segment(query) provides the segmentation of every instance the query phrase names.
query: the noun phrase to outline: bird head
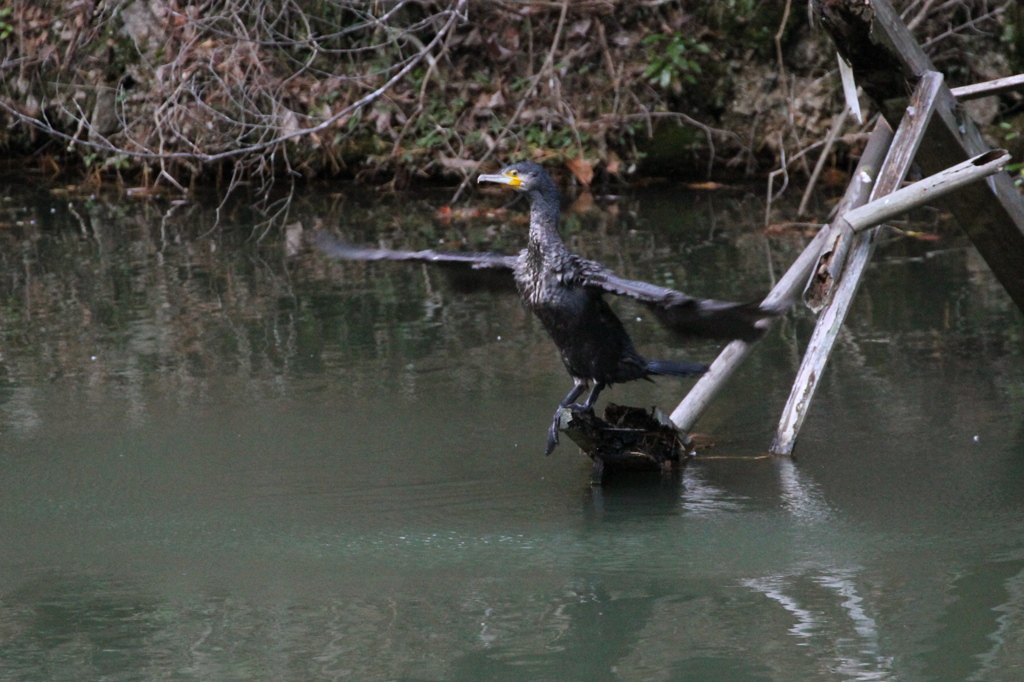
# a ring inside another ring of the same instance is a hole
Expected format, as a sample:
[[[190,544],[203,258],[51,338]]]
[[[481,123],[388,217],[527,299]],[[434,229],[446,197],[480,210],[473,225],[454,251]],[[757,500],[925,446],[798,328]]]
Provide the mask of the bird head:
[[[530,193],[536,191],[544,192],[545,190],[556,189],[553,181],[541,165],[530,161],[524,161],[504,167],[498,174],[481,174],[478,178],[478,182],[492,182],[507,185],[518,191]]]

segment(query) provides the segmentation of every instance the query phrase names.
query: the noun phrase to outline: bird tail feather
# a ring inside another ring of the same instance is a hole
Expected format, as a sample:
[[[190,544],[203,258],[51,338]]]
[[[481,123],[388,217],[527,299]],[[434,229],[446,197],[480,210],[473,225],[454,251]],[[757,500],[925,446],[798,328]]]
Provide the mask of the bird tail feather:
[[[647,370],[650,374],[657,375],[665,375],[685,377],[693,377],[702,375],[709,369],[707,365],[698,363],[671,361],[667,360],[648,360],[647,365]]]

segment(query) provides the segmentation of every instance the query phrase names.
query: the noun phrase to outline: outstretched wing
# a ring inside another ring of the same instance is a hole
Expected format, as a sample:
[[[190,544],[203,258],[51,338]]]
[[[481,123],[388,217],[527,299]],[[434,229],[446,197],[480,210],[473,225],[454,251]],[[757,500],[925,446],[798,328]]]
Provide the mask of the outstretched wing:
[[[316,231],[312,240],[317,249],[332,257],[345,260],[370,261],[403,261],[427,263],[444,267],[457,288],[465,290],[481,289],[502,290],[514,290],[513,270],[516,263],[516,257],[492,252],[447,252],[430,250],[412,251],[356,247],[342,242],[323,231]]]
[[[660,322],[669,329],[682,335],[721,339],[739,339],[750,341],[760,338],[768,324],[764,322],[778,314],[760,307],[759,303],[739,303],[695,298],[675,290],[641,281],[625,279],[596,262],[578,258],[576,276],[580,285],[612,294],[631,297],[641,302],[651,309]]]
[[[339,241],[323,231],[318,231],[314,237],[314,243],[318,249],[326,254],[339,259],[368,261],[379,260],[409,261],[442,264],[461,264],[473,269],[492,268],[512,270],[515,266],[516,257],[490,252],[442,252],[430,250],[412,251],[364,248],[352,246]]]

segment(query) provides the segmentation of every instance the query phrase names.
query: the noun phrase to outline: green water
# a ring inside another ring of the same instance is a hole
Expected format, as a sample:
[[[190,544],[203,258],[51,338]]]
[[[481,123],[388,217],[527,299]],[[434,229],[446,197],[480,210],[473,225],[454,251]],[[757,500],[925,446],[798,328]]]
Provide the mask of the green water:
[[[0,335],[0,680],[1019,680],[1024,671],[1024,320],[953,226],[936,243],[901,239],[880,248],[806,423],[794,460],[764,457],[812,322],[798,311],[778,324],[697,428],[716,443],[677,475],[590,486],[588,461],[566,442],[549,458],[542,455],[548,418],[571,384],[543,332],[510,295],[459,292],[436,271],[399,264],[336,264],[304,251],[289,256],[284,235],[241,208],[223,211],[219,227],[212,208],[41,195],[11,201],[1,236],[3,326]],[[565,232],[572,248],[623,273],[704,295],[743,300],[762,294],[803,245],[805,236],[761,234],[762,204],[744,193],[697,195],[663,191],[638,194],[569,217]],[[319,218],[359,243],[514,250],[522,244],[521,206],[498,218],[441,224],[432,215],[446,195],[372,197],[333,189],[297,200],[286,223],[310,228]],[[654,357],[711,360],[716,344],[671,339],[633,306],[619,306],[642,351]],[[690,384],[668,379],[612,388],[604,399],[671,409]],[[475,197],[471,205],[501,206],[498,198]]]

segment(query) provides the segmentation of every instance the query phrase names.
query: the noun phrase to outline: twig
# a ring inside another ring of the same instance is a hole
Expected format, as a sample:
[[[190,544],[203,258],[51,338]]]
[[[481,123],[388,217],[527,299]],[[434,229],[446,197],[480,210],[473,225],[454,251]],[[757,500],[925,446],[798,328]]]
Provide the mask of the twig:
[[[921,9],[914,17],[914,18],[907,22],[907,28],[912,31],[916,29],[924,20],[927,16],[932,6],[937,0],[925,0],[924,6]],[[905,16],[906,12],[902,14]]]
[[[849,109],[844,106],[840,114],[835,117],[833,124],[825,140],[822,151],[811,175],[797,211],[798,218],[804,216],[811,196],[830,153],[832,147],[845,124]]]
[[[780,80],[784,77],[785,71],[781,42],[790,13],[792,0],[786,0],[782,18],[774,38]]]
[[[952,27],[946,31],[922,43],[921,47],[926,50],[944,39],[951,37],[987,20],[993,19],[1005,12],[1006,7],[1005,5],[989,11],[956,27]]]
[[[858,233],[887,221],[914,209],[934,201],[969,184],[999,172],[1009,163],[1011,156],[1006,150],[999,149],[986,152],[962,163],[897,190],[882,198],[847,213],[845,218],[854,232]]]
[[[770,223],[770,214],[773,201],[779,197],[789,185],[788,165],[786,158],[785,149],[782,137],[782,133],[780,132],[779,147],[782,158],[780,168],[772,171],[769,175],[767,186],[767,193],[764,220],[764,226],[767,227]],[[783,177],[783,184],[777,193],[773,193],[773,188],[775,177],[781,174]]]

